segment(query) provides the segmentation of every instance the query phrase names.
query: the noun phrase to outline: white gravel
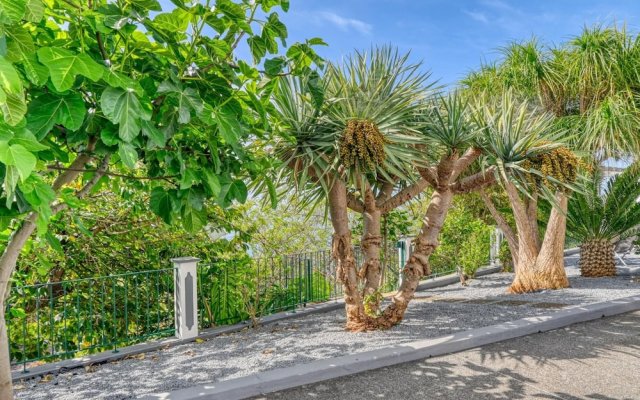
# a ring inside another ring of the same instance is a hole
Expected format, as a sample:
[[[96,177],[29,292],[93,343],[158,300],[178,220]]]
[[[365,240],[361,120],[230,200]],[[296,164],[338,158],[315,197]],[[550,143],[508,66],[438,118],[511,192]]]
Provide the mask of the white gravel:
[[[344,319],[342,310],[307,316],[219,337],[202,342],[178,346],[146,354],[142,357],[62,373],[45,383],[39,378],[17,383],[16,394],[18,399],[132,399],[144,394],[173,390],[213,381],[231,379],[263,371],[351,353],[366,351],[416,340],[445,335],[455,332],[552,312],[563,305],[592,303],[640,294],[640,283],[629,277],[589,279],[579,277],[575,267],[576,257],[568,257],[567,262],[572,288],[522,295],[506,295],[505,289],[512,278],[511,274],[494,274],[473,280],[467,288],[458,284],[419,293],[412,303],[402,324],[387,331],[354,334],[343,331]]]

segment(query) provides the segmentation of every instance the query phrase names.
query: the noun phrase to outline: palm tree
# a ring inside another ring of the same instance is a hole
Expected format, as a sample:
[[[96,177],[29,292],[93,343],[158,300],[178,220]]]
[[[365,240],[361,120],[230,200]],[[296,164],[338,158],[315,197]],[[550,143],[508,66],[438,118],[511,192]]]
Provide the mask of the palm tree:
[[[640,76],[640,42],[637,38],[631,38],[624,29],[598,27],[586,28],[581,34],[560,47],[552,48],[541,46],[535,39],[522,43],[513,43],[501,50],[505,58],[495,65],[483,67],[463,81],[465,88],[475,96],[488,95],[495,97],[506,91],[511,91],[555,117],[552,125],[562,128],[565,133],[563,141],[579,152],[590,154],[596,164],[609,157],[636,153],[640,148],[640,137],[637,132],[640,121],[640,111],[637,107],[638,89],[637,81]],[[506,225],[488,196],[481,196],[500,227],[504,230],[512,254],[522,254],[517,245],[521,231]],[[534,191],[523,199],[524,207],[532,216],[537,213],[539,191]],[[539,228],[533,217],[527,227],[536,239],[540,239]],[[564,230],[558,230],[557,243],[564,243]],[[559,264],[554,270],[559,271],[564,261],[560,258],[555,258]],[[516,270],[521,261],[514,257]],[[559,282],[564,279],[561,274],[557,278]],[[525,286],[519,285],[518,290],[524,290]],[[538,249],[543,244],[538,240]]]
[[[585,180],[583,189],[575,193],[570,201],[567,216],[568,235],[582,243],[579,263],[582,275],[588,277],[612,276],[616,275],[614,243],[619,240],[631,236],[637,232],[640,224],[640,204],[638,200],[640,196],[640,163],[635,163],[620,174],[610,179],[606,184],[602,193],[603,181],[602,173],[597,169]]]
[[[412,199],[423,191],[427,184],[418,181],[413,173],[417,155],[415,145],[419,143],[418,128],[424,124],[419,117],[434,84],[429,81],[429,74],[419,72],[420,65],[408,63],[408,55],[401,55],[390,46],[357,53],[346,59],[342,65],[330,65],[322,80],[325,101],[318,108],[301,89],[307,85],[293,78],[283,78],[274,95],[274,106],[283,138],[275,143],[275,151],[282,164],[278,181],[282,186],[296,190],[304,204],[314,206],[326,202],[334,230],[333,243],[333,255],[337,262],[337,274],[344,286],[348,329],[361,330],[368,316],[376,315],[380,297],[378,291],[381,280],[380,257],[382,215]],[[347,213],[349,209],[361,214],[364,222],[362,242],[364,263],[358,269],[355,263]]]
[[[286,188],[293,189],[310,205],[326,203],[334,231],[332,251],[337,263],[337,275],[344,287],[348,330],[384,329],[400,322],[421,277],[429,273],[428,258],[437,246],[437,237],[454,194],[472,190],[492,182],[494,174],[482,173],[466,176],[465,172],[479,157],[481,150],[473,143],[478,131],[468,125],[468,106],[459,96],[445,97],[433,96],[433,83],[429,83],[427,74],[419,72],[419,64],[408,64],[408,55],[401,56],[393,49],[385,47],[366,53],[357,53],[346,60],[342,66],[331,65],[323,78],[325,97],[321,107],[316,107],[309,96],[302,91],[304,84],[290,78],[283,78],[274,95],[274,106],[282,138],[274,144],[274,150],[282,163],[278,182]],[[403,283],[386,310],[379,310],[381,217],[421,194],[429,185],[435,189],[425,216],[422,230],[416,239],[416,249],[405,265]],[[348,221],[348,208],[361,214],[364,221],[362,243],[364,252],[363,263],[358,270],[355,264]]]
[[[483,150],[486,155],[485,163],[495,166],[497,179],[507,195],[516,224],[517,242],[508,244],[515,250],[516,274],[509,290],[516,293],[568,287],[568,280],[564,269],[563,254],[568,187],[577,179],[578,158],[564,146],[562,141],[565,131],[556,125],[554,116],[532,106],[529,102],[517,99],[512,91],[505,91],[499,100],[483,99],[475,109],[476,121],[483,131]],[[537,227],[537,207],[531,207],[541,195],[551,199],[554,205],[544,236],[540,242]],[[505,220],[493,206],[490,211],[497,220]]]

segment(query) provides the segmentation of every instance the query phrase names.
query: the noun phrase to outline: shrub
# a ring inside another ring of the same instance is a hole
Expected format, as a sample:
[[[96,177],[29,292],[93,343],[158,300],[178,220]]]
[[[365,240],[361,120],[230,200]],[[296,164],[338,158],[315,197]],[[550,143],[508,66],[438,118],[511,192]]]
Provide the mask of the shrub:
[[[473,211],[464,204],[464,197],[455,202],[446,219],[439,238],[440,244],[430,259],[432,273],[439,273],[454,272],[459,265],[467,275],[473,276],[479,267],[487,264],[489,260],[490,248],[490,236],[493,228],[474,215]]]

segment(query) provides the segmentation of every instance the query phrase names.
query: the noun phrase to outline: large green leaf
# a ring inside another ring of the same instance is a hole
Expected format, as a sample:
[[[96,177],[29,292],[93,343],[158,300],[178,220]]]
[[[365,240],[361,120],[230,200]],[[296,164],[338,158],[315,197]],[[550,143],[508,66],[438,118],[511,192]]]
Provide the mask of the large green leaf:
[[[204,103],[194,88],[183,88],[170,81],[163,81],[158,88],[158,94],[168,93],[177,101],[178,113],[178,122],[184,124],[190,122],[191,118],[191,111],[194,111],[198,115],[203,111]]]
[[[25,20],[36,23],[43,19],[44,13],[45,8],[42,0],[27,0],[27,5],[24,17]]]
[[[158,28],[165,30],[169,32],[178,32],[183,33],[188,29],[190,15],[185,11],[179,8],[175,8],[172,12],[168,13],[162,13],[157,15],[154,19],[154,25]]]
[[[138,95],[142,95],[143,91],[139,83],[125,75],[116,71],[109,69],[105,69],[102,79],[111,86],[120,88],[125,89],[131,89],[135,90]]]
[[[45,182],[37,175],[32,175],[23,182],[19,183],[19,187],[28,203],[35,208],[40,208],[43,206],[48,208],[55,199],[56,195],[50,185]]]
[[[46,83],[49,76],[49,72],[48,68],[39,62],[35,54],[30,54],[21,60],[21,63],[24,69],[27,79],[31,82],[36,85],[42,85]]]
[[[52,94],[45,94],[33,100],[29,105],[28,118],[28,127],[35,135],[40,140],[47,135],[54,125],[58,124],[64,126],[67,130],[75,131],[81,127],[86,115],[86,109],[81,94],[73,92],[63,96],[59,96]]]
[[[21,145],[28,150],[32,152],[36,152],[40,151],[47,150],[49,147],[40,143],[37,139],[29,130],[25,128],[15,129],[15,133],[14,137],[10,140],[10,144],[17,144]]]
[[[0,102],[0,110],[3,114],[5,122],[10,125],[15,125],[19,123],[23,118],[27,111],[27,106],[22,95],[23,94],[18,94],[6,93],[5,96],[4,102]]]
[[[8,165],[6,168],[4,180],[4,188],[6,192],[6,207],[10,208],[14,200],[15,189],[20,179],[20,175],[18,170],[16,166],[12,165]]]
[[[151,122],[143,120],[142,123],[142,130],[143,134],[147,136],[154,145],[158,147],[162,147],[165,146],[167,139],[162,131],[156,128]]]
[[[10,144],[7,142],[0,142],[0,162],[8,166],[15,166],[19,175],[21,180],[25,180],[35,168],[37,160],[33,154],[23,146],[19,144]]]
[[[0,56],[0,86],[8,93],[15,93],[13,94],[21,93],[23,88],[22,81],[13,65],[4,57]]]
[[[138,155],[135,147],[129,143],[121,142],[119,144],[118,153],[121,159],[126,166],[133,169],[138,159]]]
[[[189,232],[196,232],[204,227],[207,221],[206,212],[203,210],[198,210],[194,208],[189,205],[185,205],[182,211],[182,222],[185,229]]]
[[[10,26],[5,29],[5,33],[7,36],[7,59],[12,62],[20,61],[31,55],[35,52],[35,48],[33,40],[30,33],[27,30],[20,26]]]
[[[119,125],[119,137],[126,142],[131,142],[140,133],[142,120],[150,120],[150,115],[143,108],[134,91],[111,87],[104,90],[100,100],[102,109],[106,117],[114,123]]]
[[[235,199],[242,203],[246,202],[248,194],[248,190],[244,182],[240,180],[236,180],[231,183],[227,196],[228,201]]]
[[[210,196],[215,198],[220,194],[221,190],[221,185],[219,180],[217,176],[213,171],[209,169],[205,169],[203,172],[204,177],[203,182],[207,191]]]
[[[153,212],[157,215],[161,217],[166,223],[171,223],[172,219],[173,205],[173,199],[174,191],[168,191],[161,187],[157,187],[152,190],[150,198],[150,207]]]
[[[11,21],[16,22],[20,21],[24,17],[26,9],[27,2],[24,0],[0,0],[0,19],[5,18]]]
[[[226,142],[231,145],[234,145],[238,143],[239,139],[242,135],[242,129],[237,117],[232,111],[226,108],[222,108],[215,113],[214,119],[217,124],[219,133]]]
[[[66,91],[72,87],[78,74],[95,81],[99,80],[102,76],[105,69],[86,54],[75,54],[68,50],[56,47],[45,47],[39,49],[37,52],[39,60],[49,69],[51,80],[55,87],[59,91]]]

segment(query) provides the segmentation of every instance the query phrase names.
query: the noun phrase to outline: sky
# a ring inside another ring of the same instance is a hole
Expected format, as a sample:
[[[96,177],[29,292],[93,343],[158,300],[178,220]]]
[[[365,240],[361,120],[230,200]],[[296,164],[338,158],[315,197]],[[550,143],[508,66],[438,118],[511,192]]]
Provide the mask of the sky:
[[[328,43],[329,47],[317,49],[326,60],[337,61],[355,49],[365,50],[376,44],[393,44],[403,51],[411,51],[413,61],[423,61],[425,69],[431,71],[433,78],[446,85],[453,84],[484,62],[489,62],[499,57],[499,48],[513,41],[525,40],[534,36],[548,44],[558,44],[580,33],[585,25],[623,23],[634,32],[640,31],[640,0],[530,0],[526,1],[506,0],[292,0],[289,13],[280,13],[289,31],[290,43],[313,37],[320,37]]]

